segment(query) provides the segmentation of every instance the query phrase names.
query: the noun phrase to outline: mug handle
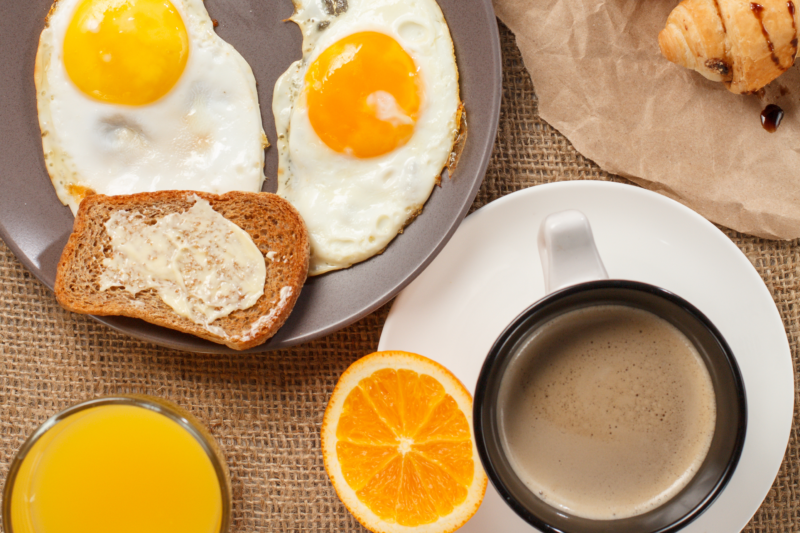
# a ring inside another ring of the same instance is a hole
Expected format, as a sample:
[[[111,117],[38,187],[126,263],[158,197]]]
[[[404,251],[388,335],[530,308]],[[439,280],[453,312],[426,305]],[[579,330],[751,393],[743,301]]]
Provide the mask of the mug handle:
[[[590,224],[586,216],[578,210],[567,210],[548,215],[541,224],[538,237],[538,245],[545,283],[546,295],[569,286],[584,282],[609,278],[595,244]]]

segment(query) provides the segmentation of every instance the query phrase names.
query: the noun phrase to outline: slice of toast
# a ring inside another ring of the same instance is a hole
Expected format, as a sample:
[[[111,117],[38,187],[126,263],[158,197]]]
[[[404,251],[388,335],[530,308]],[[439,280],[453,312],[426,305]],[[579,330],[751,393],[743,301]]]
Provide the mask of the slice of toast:
[[[234,192],[219,195],[190,191],[162,191],[120,196],[92,195],[83,200],[77,213],[72,233],[58,264],[55,288],[57,299],[64,308],[79,313],[98,315],[120,315],[142,319],[148,322],[184,332],[240,350],[259,345],[274,335],[283,324],[293,309],[307,276],[309,260],[309,237],[303,220],[291,204],[275,194]],[[104,291],[99,289],[99,278],[104,269],[103,260],[110,251],[110,238],[104,225],[113,212],[121,210],[136,212],[153,221],[171,213],[187,211],[195,202],[194,196],[207,200],[213,209],[248,233],[264,256],[267,272],[264,293],[252,307],[234,312],[213,322],[214,329],[222,328],[224,335],[213,333],[204,327],[178,314],[162,300],[153,288],[133,294],[120,287],[112,287]]]

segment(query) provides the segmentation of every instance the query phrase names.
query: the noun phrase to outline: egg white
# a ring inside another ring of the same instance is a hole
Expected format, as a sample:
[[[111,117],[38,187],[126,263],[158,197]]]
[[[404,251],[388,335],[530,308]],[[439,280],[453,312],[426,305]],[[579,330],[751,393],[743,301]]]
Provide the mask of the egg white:
[[[276,83],[273,98],[273,108],[278,136],[277,144],[279,153],[278,193],[292,203],[304,217],[311,239],[310,276],[348,267],[383,251],[392,239],[421,211],[449,158],[459,129],[460,109],[458,74],[451,37],[441,10],[435,0],[297,0],[292,20],[299,25],[303,34],[303,59],[292,64]],[[381,156],[363,159],[335,152],[320,139],[310,123],[303,89],[306,70],[324,50],[347,35],[364,31],[381,32],[394,38],[415,61],[422,84],[422,104],[412,137],[407,144]]]
[[[190,49],[187,63],[180,79],[166,95],[151,104],[140,106],[117,105],[96,100],[82,93],[68,76],[63,59],[64,36],[80,0],[56,0],[39,41],[35,74],[38,110],[46,166],[59,199],[75,213],[82,196],[74,191],[85,188],[98,193],[113,195],[162,190],[194,190],[221,194],[233,190],[259,192],[264,179],[264,149],[268,144],[262,126],[255,79],[249,65],[233,47],[217,36],[202,0],[172,0],[186,27]]]

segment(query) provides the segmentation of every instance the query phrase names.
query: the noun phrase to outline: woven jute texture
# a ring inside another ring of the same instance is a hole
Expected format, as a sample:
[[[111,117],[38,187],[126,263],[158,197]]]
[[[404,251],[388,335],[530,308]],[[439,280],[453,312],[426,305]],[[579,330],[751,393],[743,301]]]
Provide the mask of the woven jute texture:
[[[52,293],[27,272],[0,240],[0,482],[4,481],[11,459],[26,437],[52,414],[84,399],[120,393],[143,393],[166,398],[189,410],[208,426],[224,450],[231,472],[234,495],[232,532],[277,531],[365,531],[338,500],[326,476],[320,454],[319,431],[325,406],[339,375],[356,359],[376,349],[389,306],[326,338],[288,350],[257,355],[205,355],[176,352],[131,339],[89,319],[60,309]],[[498,136],[486,178],[475,202],[473,210],[514,191],[552,181],[585,179],[625,181],[607,174],[575,151],[566,139],[537,116],[537,99],[512,34],[501,25],[504,72],[504,93]],[[798,355],[800,299],[800,243],[767,241],[726,232],[755,265],[773,296],[784,321],[795,359]],[[780,473],[760,510],[744,531],[751,532],[800,532],[800,451],[796,412],[789,447]]]

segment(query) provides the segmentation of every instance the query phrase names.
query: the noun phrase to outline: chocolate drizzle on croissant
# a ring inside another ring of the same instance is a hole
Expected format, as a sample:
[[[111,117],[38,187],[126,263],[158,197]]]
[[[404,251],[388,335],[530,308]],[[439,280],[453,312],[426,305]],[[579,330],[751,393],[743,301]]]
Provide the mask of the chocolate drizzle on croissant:
[[[794,32],[794,37],[790,43],[794,49],[794,53],[792,61],[793,66],[797,55],[798,49],[798,35],[796,22],[795,15],[795,6],[792,0],[787,1],[787,6],[792,20],[792,24]]]
[[[724,61],[718,58],[713,58],[705,61],[705,66],[710,70],[718,72],[721,76],[728,76],[730,73],[730,66]]]
[[[724,34],[725,33],[727,33],[727,29],[725,27],[725,20],[723,16],[722,17],[722,12],[718,0],[713,0],[716,9],[717,15],[722,24]]]
[[[750,8],[759,21],[762,32],[770,52],[772,61],[777,67],[782,68],[779,58],[775,55],[774,47],[764,23],[763,16],[764,7],[760,4],[750,2]]]
[[[659,44],[663,55],[672,62],[696,70],[708,79],[723,82],[733,93],[751,93],[756,92],[793,65],[798,49],[798,36],[795,6],[793,0],[758,0],[754,2],[747,0],[683,0],[670,14],[666,26],[659,35]]]

